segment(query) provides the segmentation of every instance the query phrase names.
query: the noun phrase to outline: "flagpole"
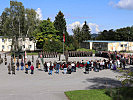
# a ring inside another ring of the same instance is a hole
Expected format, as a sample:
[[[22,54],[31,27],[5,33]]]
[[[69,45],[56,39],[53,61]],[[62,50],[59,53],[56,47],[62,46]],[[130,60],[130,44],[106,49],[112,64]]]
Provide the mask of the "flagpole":
[[[63,56],[64,54],[64,34],[65,34],[63,30]]]

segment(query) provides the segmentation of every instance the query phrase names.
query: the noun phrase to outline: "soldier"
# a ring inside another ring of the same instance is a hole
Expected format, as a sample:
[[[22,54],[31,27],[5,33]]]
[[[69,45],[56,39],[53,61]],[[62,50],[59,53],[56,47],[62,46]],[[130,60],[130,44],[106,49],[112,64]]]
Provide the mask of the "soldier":
[[[59,62],[61,58],[61,54],[59,52]]]
[[[12,73],[13,74],[15,75],[15,65],[12,59],[11,63]]]
[[[34,62],[34,56],[32,54],[32,62]]]
[[[38,68],[39,61],[37,57],[36,64],[36,68]]]
[[[0,55],[0,65],[2,63],[1,54]]]
[[[5,56],[5,65],[7,65],[7,58]]]
[[[66,50],[65,55],[66,62],[68,62],[68,50],[67,52]]]
[[[56,59],[57,57],[57,51],[56,53]]]
[[[19,71],[19,59],[17,59],[16,68],[17,66],[17,71]]]
[[[11,74],[11,67],[9,62],[8,69],[8,74]]]

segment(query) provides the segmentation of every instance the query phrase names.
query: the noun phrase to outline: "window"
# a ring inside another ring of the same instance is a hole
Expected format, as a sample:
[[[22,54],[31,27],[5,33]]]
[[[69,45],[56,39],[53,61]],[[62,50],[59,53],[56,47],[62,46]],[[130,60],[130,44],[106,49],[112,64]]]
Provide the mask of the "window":
[[[4,45],[2,45],[2,49],[4,49]]]
[[[2,42],[4,42],[4,39],[2,39]]]
[[[8,46],[9,51],[11,48],[11,46]]]
[[[29,48],[32,48],[32,45],[29,45]]]

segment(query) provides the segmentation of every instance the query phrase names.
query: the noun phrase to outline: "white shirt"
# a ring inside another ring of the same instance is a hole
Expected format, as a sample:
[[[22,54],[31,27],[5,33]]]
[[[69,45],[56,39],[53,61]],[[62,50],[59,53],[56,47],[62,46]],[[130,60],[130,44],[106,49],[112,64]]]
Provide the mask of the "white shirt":
[[[47,63],[47,66],[50,67],[50,63]]]

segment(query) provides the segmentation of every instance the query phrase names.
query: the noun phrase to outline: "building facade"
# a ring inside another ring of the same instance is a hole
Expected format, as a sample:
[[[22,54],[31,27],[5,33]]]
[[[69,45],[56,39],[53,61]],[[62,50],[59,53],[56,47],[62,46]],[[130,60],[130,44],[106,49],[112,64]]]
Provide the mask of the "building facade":
[[[89,41],[84,41],[83,43],[83,47],[84,47],[88,49],[90,49],[102,51],[133,51],[133,42],[125,41],[99,41],[87,40]]]
[[[28,39],[30,38],[25,38],[25,41],[23,41],[20,37],[19,41],[17,41],[21,47],[22,49],[22,50],[26,51],[24,50],[32,51],[36,50],[36,42],[32,40]],[[0,51],[5,51],[6,52],[11,51],[12,41],[12,39],[5,38],[1,36],[0,37]]]

